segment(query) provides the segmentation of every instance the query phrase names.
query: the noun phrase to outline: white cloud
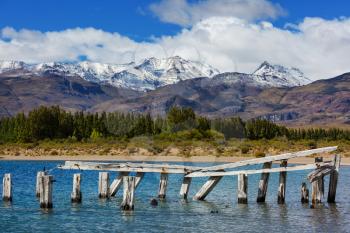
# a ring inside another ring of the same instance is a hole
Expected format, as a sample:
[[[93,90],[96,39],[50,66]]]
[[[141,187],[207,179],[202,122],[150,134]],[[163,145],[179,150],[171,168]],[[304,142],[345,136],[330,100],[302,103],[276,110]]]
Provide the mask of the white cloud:
[[[0,33],[0,60],[23,60],[29,62],[58,61],[77,61],[79,56],[83,55],[92,61],[114,63],[123,63],[135,60],[137,61],[151,56],[160,57],[166,57],[178,55],[188,59],[197,60],[208,63],[218,68],[222,71],[230,71],[251,72],[264,60],[283,65],[298,67],[313,79],[327,78],[350,71],[350,65],[348,57],[350,53],[350,19],[345,18],[330,20],[318,18],[307,18],[298,25],[289,26],[283,29],[274,27],[271,23],[266,22],[252,23],[232,17],[212,17],[198,23],[188,29],[184,29],[175,36],[166,36],[155,38],[153,42],[136,42],[117,33],[111,33],[91,28],[84,28],[69,29],[62,31],[44,32],[28,30],[21,30],[17,31],[11,28],[3,28]]]
[[[186,0],[160,0],[162,1],[150,5],[150,9],[161,21],[176,24],[183,26],[190,26],[200,21],[208,18],[217,16],[226,17],[235,17],[251,21],[265,19],[274,19],[281,15],[285,15],[285,12],[280,5],[271,3],[267,0],[209,0],[199,1],[195,3],[190,3]]]

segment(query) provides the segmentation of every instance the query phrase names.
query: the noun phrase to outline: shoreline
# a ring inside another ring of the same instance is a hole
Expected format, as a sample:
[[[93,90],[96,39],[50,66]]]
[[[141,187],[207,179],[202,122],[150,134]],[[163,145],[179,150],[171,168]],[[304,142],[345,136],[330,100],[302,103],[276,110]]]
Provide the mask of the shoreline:
[[[138,161],[147,162],[183,162],[206,163],[225,163],[236,162],[244,160],[256,158],[254,157],[227,157],[205,156],[193,156],[189,157],[175,156],[164,156],[158,155],[147,156],[139,155],[121,156],[111,155],[113,156],[103,155],[69,156],[48,155],[46,156],[27,156],[21,155],[17,156],[9,155],[0,155],[0,161],[117,161],[134,162]],[[301,157],[299,158],[288,159],[288,163],[293,164],[309,164],[314,162],[314,157]],[[350,166],[350,158],[346,157],[342,157],[341,165]],[[329,160],[333,159],[328,155],[325,155],[324,158],[325,160]]]

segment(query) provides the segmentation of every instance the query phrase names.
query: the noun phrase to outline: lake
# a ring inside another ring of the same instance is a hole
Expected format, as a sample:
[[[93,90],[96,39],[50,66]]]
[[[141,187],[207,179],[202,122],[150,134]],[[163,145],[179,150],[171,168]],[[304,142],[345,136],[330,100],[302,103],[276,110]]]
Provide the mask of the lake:
[[[277,205],[278,173],[271,173],[270,178],[267,197],[265,205],[256,203],[256,199],[260,175],[249,175],[248,180],[248,205],[237,204],[237,176],[224,177],[204,201],[193,201],[192,198],[206,180],[205,178],[193,178],[190,189],[188,202],[180,200],[178,195],[182,181],[182,175],[169,175],[167,194],[166,200],[159,203],[155,208],[150,205],[150,199],[157,196],[159,180],[159,174],[147,173],[136,190],[135,211],[131,212],[122,212],[119,207],[121,202],[122,190],[118,191],[117,197],[106,200],[100,200],[97,193],[98,187],[98,171],[80,171],[82,175],[82,191],[83,199],[82,204],[72,205],[70,201],[73,174],[79,171],[73,171],[54,169],[64,162],[24,161],[0,161],[0,172],[1,178],[4,173],[11,173],[13,177],[13,200],[12,204],[2,202],[0,206],[0,219],[1,227],[0,232],[179,232],[303,232],[350,232],[350,167],[341,166],[337,194],[337,203],[330,205],[326,203],[326,196],[323,204],[316,209],[311,209],[308,204],[300,204],[300,187],[302,182],[306,182],[306,176],[310,171],[289,172],[287,176],[286,205]],[[56,181],[53,185],[53,209],[49,211],[44,211],[39,208],[39,203],[35,195],[35,187],[36,173],[45,167],[53,176]],[[185,163],[176,163],[187,165],[202,166],[215,164]],[[328,176],[325,180],[325,197],[328,191]],[[111,181],[117,174],[111,173]]]

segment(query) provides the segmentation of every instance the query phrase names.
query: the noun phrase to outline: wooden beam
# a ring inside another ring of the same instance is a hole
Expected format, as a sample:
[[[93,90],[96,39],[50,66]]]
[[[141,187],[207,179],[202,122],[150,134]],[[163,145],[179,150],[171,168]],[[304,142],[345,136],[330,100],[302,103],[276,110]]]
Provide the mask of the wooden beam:
[[[124,176],[123,179],[123,200],[121,204],[121,209],[124,210],[134,210],[134,201],[135,183],[135,177],[131,176]]]
[[[331,171],[329,181],[329,188],[327,200],[328,203],[335,203],[336,192],[337,188],[338,179],[339,171],[341,160],[341,156],[338,154],[334,156],[333,163],[334,169]]]
[[[183,180],[180,191],[180,197],[183,199],[187,199],[190,185],[191,183],[192,178],[188,177],[184,177]]]
[[[12,183],[11,174],[9,173],[5,173],[3,179],[3,190],[2,197],[3,201],[11,202],[12,200]]]
[[[158,196],[160,199],[164,199],[166,196],[166,192],[168,180],[168,174],[162,173],[160,174],[160,178],[159,189]]]
[[[40,193],[40,208],[49,209],[50,209],[53,207],[52,198],[52,190],[53,176],[51,175],[45,175],[40,177],[42,181],[39,183],[41,184]]]
[[[146,173],[141,172],[137,172],[135,178],[135,189],[136,189],[142,180],[145,174]]]
[[[154,164],[142,164],[142,166],[137,165],[133,165],[129,163],[128,164],[114,163],[98,163],[92,162],[70,161],[66,161],[64,165],[57,167],[63,169],[68,169],[91,170],[107,171],[130,172],[140,172],[142,173],[147,172],[162,173],[186,174],[192,171],[200,170],[201,168],[197,167],[193,167],[176,165],[172,165],[164,164],[166,165]]]
[[[98,194],[99,198],[108,198],[110,197],[109,188],[109,173],[107,172],[99,172],[99,177],[98,190]]]
[[[218,183],[221,180],[222,176],[212,176],[211,178],[210,176],[208,180],[195,195],[193,198],[195,200],[204,200],[206,197],[214,188]],[[187,175],[186,177],[188,177]]]
[[[81,186],[81,174],[74,174],[73,177],[73,189],[71,195],[71,202],[74,203],[81,203],[82,199]]]
[[[198,172],[190,173],[185,177],[204,177],[211,176],[209,177],[216,176],[231,176],[238,175],[243,173],[248,175],[255,174],[267,173],[286,172],[295,171],[306,170],[310,170],[315,169],[321,167],[328,166],[326,167],[333,166],[328,162],[322,162],[324,163],[313,164],[301,165],[289,167],[282,167],[266,169],[252,170],[229,171],[206,172]]]
[[[230,163],[221,165],[214,166],[203,168],[202,171],[214,171],[223,169],[227,169],[240,167],[248,165],[261,164],[268,162],[270,162],[282,160],[287,160],[293,158],[303,157],[308,156],[313,154],[329,152],[333,151],[337,149],[337,145],[333,147],[328,147],[302,151],[298,152],[287,153],[273,156],[269,156],[261,158],[252,159],[240,161],[234,163]]]
[[[279,173],[279,180],[278,197],[278,204],[284,204],[285,202],[286,184],[287,172],[283,171]],[[284,160],[282,161],[281,162],[280,167],[287,167],[288,162],[286,161],[288,160]]]
[[[263,202],[265,202],[265,200],[267,192],[269,178],[269,174],[271,173],[262,173],[261,176],[261,180],[260,178],[259,185],[257,201],[258,203]],[[264,163],[263,168],[263,169],[267,169],[271,168],[272,164],[272,162],[271,162]]]
[[[115,196],[121,186],[123,181],[123,177],[128,175],[130,173],[126,172],[120,172],[118,175],[113,181],[110,186],[110,196]]]
[[[243,173],[238,175],[238,187],[237,191],[238,201],[239,204],[247,204],[248,202],[248,193],[247,195],[248,189],[248,178],[247,174],[243,174]]]

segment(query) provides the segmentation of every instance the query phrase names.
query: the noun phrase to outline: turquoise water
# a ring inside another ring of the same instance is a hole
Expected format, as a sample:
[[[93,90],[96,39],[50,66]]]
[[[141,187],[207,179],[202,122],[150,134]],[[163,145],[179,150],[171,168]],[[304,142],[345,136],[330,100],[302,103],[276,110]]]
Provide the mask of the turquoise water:
[[[54,184],[53,201],[54,208],[48,212],[42,211],[35,196],[35,186],[36,172],[45,168],[52,169],[63,162],[31,162],[27,161],[13,162],[0,161],[0,177],[5,173],[13,173],[13,204],[1,203],[0,208],[0,232],[179,232],[302,232],[350,232],[350,167],[341,167],[337,197],[337,204],[330,205],[326,203],[315,209],[310,209],[308,205],[301,205],[300,200],[300,186],[309,171],[287,173],[287,184],[286,205],[277,205],[277,195],[278,173],[271,174],[270,179],[266,204],[256,204],[256,200],[259,175],[250,175],[248,183],[249,203],[245,205],[237,204],[236,188],[237,184],[237,177],[224,177],[216,187],[209,195],[205,201],[191,201],[192,197],[206,179],[194,178],[190,188],[190,197],[188,202],[181,201],[178,196],[182,180],[182,175],[169,175],[169,180],[166,201],[162,202],[156,207],[152,207],[149,203],[150,199],[157,196],[159,178],[159,174],[147,173],[137,189],[134,213],[122,212],[119,208],[121,201],[122,190],[119,191],[116,197],[106,201],[98,199],[97,194],[98,172],[90,171],[82,171],[82,183],[83,203],[78,205],[72,205],[70,201],[70,195],[72,187],[72,175],[78,171],[64,171],[56,169],[50,171],[56,181]],[[203,166],[214,164],[182,163],[188,165]],[[325,180],[327,195],[328,187],[328,179]],[[115,177],[117,173],[111,173],[111,179]]]

